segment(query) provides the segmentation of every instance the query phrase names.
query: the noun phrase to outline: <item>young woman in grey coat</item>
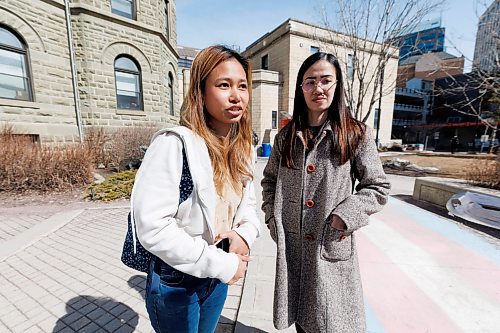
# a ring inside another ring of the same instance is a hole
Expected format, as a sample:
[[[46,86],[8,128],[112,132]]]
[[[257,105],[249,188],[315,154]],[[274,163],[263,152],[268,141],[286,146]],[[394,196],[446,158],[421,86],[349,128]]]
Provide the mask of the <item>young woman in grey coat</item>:
[[[295,323],[297,332],[350,332],[357,333],[366,332],[363,299],[354,232],[368,223],[370,215],[380,210],[386,202],[390,186],[382,167],[370,128],[354,119],[345,105],[342,72],[338,61],[333,55],[319,52],[306,59],[299,70],[296,85],[293,118],[276,136],[269,161],[264,171],[263,186],[263,207],[266,222],[272,237],[277,244],[277,258],[274,303],[274,324],[277,329],[284,329]],[[360,181],[353,192],[354,178]]]

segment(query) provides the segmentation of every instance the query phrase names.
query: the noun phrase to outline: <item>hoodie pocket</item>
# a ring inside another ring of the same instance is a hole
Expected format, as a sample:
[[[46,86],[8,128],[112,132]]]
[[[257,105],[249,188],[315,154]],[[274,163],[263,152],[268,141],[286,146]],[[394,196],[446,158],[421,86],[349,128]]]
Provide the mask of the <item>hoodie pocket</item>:
[[[331,227],[329,223],[325,223],[322,236],[321,243],[321,250],[320,250],[322,259],[329,261],[341,261],[348,260],[352,257],[353,251],[353,240],[352,233],[335,229]]]

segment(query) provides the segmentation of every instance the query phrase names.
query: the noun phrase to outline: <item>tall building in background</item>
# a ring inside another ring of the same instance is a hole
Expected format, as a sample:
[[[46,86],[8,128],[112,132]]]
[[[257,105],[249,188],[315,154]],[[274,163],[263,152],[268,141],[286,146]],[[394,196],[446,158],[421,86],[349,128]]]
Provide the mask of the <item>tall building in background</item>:
[[[433,52],[409,57],[404,60],[399,62],[397,82],[396,83],[397,87],[405,87],[407,82],[413,78],[417,78],[430,81],[440,78],[455,75],[462,74],[464,69],[464,56],[458,57],[446,52]]]
[[[500,0],[495,0],[481,16],[479,19],[474,55],[473,64],[474,68],[487,72],[498,72],[500,65],[499,55],[500,51]]]
[[[420,55],[410,56],[399,63],[396,85],[396,89],[392,131],[394,139],[400,139],[405,143],[423,143],[425,139],[423,131],[414,131],[411,129],[427,124],[429,121],[433,106],[433,87],[435,80],[461,74],[463,73],[464,63],[464,57],[459,57],[443,52],[433,52]]]
[[[410,32],[404,32],[399,36],[391,41],[392,44],[400,49],[399,53],[401,62],[410,57],[431,52],[440,52],[444,51],[445,28],[441,26],[441,19],[439,18],[423,22],[409,31]]]
[[[19,134],[31,136],[34,140],[44,143],[78,141],[80,131],[91,126],[101,126],[107,130],[142,124],[156,124],[163,127],[178,122],[178,100],[176,34],[175,0],[110,0],[104,1],[70,0],[67,8],[63,0],[40,1],[36,0],[1,0],[0,5],[0,123],[10,123]]]

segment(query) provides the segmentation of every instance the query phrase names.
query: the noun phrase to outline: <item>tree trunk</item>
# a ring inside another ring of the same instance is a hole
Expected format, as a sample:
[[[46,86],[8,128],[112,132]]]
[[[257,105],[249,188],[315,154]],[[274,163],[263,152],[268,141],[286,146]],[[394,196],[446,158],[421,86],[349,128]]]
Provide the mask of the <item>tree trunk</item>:
[[[498,126],[497,124],[492,130],[492,134],[490,143],[489,152],[491,155],[494,151],[494,143],[496,138],[496,134]]]

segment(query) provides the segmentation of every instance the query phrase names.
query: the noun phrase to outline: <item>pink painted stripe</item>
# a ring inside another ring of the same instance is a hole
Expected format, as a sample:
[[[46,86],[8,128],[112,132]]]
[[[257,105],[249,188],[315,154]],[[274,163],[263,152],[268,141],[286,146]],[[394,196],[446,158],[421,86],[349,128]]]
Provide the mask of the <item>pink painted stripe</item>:
[[[479,291],[486,298],[498,303],[500,303],[500,290],[499,286],[500,276],[500,267],[490,260],[446,237],[425,227],[408,216],[403,216],[388,209],[377,214],[376,218],[380,220],[399,233],[406,239],[422,249],[434,258],[439,266],[444,267],[448,270],[462,277],[464,281]]]
[[[358,232],[356,236],[360,263],[361,275],[365,297],[371,305],[385,332],[404,333],[438,332],[443,333],[461,331],[440,308],[418,288],[409,277],[363,234]]]

